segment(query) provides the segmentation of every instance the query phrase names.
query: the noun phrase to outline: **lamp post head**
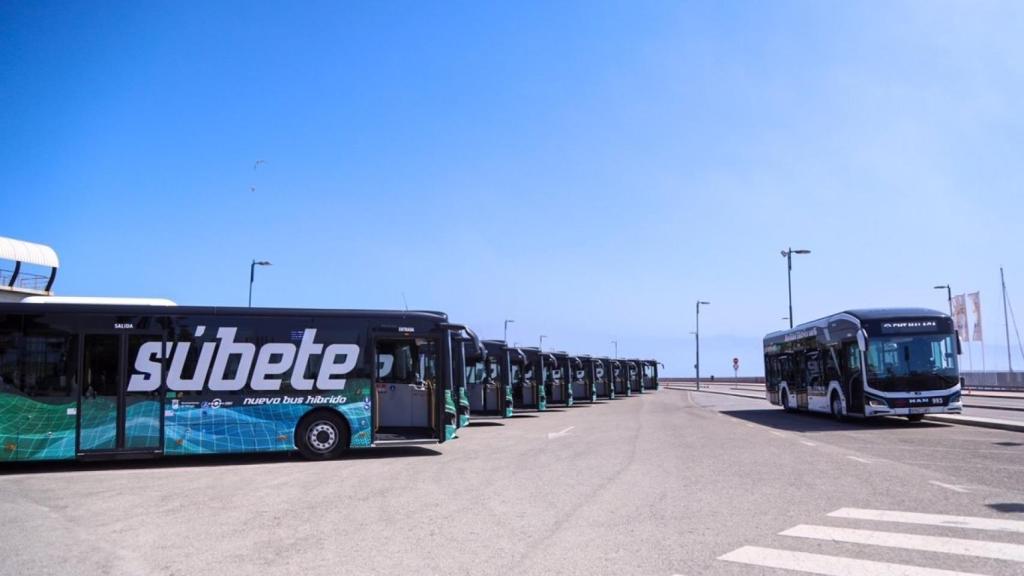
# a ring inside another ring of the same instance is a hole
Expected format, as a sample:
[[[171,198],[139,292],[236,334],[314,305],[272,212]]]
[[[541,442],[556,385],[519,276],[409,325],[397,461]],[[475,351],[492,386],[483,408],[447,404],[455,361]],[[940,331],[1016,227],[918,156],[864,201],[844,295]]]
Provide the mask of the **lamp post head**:
[[[800,249],[796,250],[791,251],[796,254],[809,254],[812,252],[809,250],[803,249]]]
[[[933,287],[935,288],[933,289],[948,289],[949,287],[949,285],[938,285]]]
[[[253,263],[254,265],[263,266],[269,266],[273,264],[269,261],[263,260],[255,261],[255,259]]]
[[[705,305],[709,305],[712,304],[708,301],[698,301],[698,304]]]

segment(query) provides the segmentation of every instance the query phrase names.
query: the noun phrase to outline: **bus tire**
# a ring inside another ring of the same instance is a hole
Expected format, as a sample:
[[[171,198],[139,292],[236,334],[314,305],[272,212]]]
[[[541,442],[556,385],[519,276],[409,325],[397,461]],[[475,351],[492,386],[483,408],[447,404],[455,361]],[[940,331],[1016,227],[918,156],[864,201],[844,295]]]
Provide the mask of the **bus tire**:
[[[907,416],[908,421],[913,422],[918,422],[923,420],[924,416],[923,414],[911,414]]]
[[[831,412],[833,417],[836,421],[841,422],[845,419],[842,410],[842,405],[840,395],[836,392],[834,390],[831,396],[830,403]]]
[[[313,460],[323,460],[336,458],[346,451],[350,442],[350,432],[347,423],[338,413],[332,410],[314,410],[302,418],[296,428],[295,437],[295,443],[300,452],[307,458]]]
[[[789,395],[787,389],[783,389],[781,393],[781,398],[780,398],[783,409],[787,412],[793,411],[789,404]]]

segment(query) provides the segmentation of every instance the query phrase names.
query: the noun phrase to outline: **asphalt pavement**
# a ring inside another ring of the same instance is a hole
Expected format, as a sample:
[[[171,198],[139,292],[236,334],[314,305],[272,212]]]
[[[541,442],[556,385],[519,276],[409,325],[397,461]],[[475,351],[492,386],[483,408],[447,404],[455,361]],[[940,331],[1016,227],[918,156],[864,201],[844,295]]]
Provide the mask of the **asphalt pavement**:
[[[310,462],[287,456],[193,458],[131,463],[0,466],[0,540],[4,556],[0,574],[218,574],[473,574],[686,575],[709,574],[915,574],[933,576],[963,574],[1018,575],[1024,572],[1024,435],[1017,432],[894,419],[838,423],[826,417],[785,413],[760,399],[665,389],[656,393],[503,420],[480,421],[460,432],[460,438],[435,448],[397,448],[355,452],[340,461]]]

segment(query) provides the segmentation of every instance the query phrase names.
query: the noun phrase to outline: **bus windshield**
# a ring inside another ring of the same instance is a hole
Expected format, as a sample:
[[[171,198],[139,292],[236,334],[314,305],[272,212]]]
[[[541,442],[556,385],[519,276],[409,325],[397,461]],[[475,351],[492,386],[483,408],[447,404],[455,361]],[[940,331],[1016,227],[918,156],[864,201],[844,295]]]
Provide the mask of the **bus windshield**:
[[[952,334],[932,334],[926,335],[884,337],[874,337],[869,340],[867,354],[867,370],[870,378],[911,377],[933,375],[956,382],[957,376],[956,343]]]

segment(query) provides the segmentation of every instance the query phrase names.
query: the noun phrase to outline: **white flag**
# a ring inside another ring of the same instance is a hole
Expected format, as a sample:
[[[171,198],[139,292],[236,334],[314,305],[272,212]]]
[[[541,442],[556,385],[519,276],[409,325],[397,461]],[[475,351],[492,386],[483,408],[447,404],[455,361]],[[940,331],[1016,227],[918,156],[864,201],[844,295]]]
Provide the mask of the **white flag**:
[[[966,308],[965,295],[961,294],[953,297],[952,303],[953,305],[953,312],[956,329],[959,333],[959,336],[962,341],[970,341],[970,335],[968,331],[967,311]]]
[[[968,294],[974,318],[974,323],[973,327],[972,340],[979,342],[983,341],[982,318],[981,312],[980,295],[979,291],[974,293]]]

